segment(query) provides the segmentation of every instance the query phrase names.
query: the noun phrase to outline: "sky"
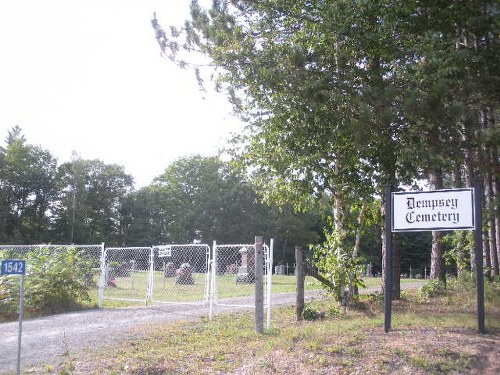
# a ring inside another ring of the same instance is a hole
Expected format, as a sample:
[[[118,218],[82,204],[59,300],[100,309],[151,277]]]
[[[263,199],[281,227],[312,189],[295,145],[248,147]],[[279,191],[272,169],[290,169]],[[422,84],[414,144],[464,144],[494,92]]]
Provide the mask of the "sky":
[[[62,163],[71,160],[72,153],[77,152],[82,159],[99,159],[108,164],[117,164],[124,167],[126,173],[134,177],[136,188],[146,186],[170,164],[178,158],[197,154],[214,155],[233,133],[241,131],[242,125],[233,115],[225,97],[212,93],[201,93],[192,70],[182,70],[162,56],[151,26],[152,15],[155,11],[160,24],[165,28],[171,25],[181,26],[189,14],[189,0],[1,0],[0,5],[0,142],[2,146],[10,128],[19,125],[29,144],[38,145],[47,150]]]

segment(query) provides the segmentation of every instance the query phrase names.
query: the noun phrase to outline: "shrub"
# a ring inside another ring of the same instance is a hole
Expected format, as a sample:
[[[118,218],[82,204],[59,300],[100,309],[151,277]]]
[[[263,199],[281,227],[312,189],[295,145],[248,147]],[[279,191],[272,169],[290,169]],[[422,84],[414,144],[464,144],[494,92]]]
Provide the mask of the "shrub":
[[[301,315],[304,320],[306,320],[310,321],[319,319],[321,316],[320,311],[310,304],[305,304],[304,308]]]
[[[348,303],[345,298],[344,289],[346,286],[359,287],[365,287],[362,276],[365,267],[361,258],[354,256],[350,247],[346,246],[339,234],[335,232],[331,233],[325,232],[326,239],[324,243],[317,245],[313,245],[309,248],[313,251],[314,264],[320,271],[321,275],[331,282],[331,286],[326,286],[339,303]]]
[[[441,281],[436,279],[430,281],[425,285],[421,288],[421,295],[425,298],[430,298],[438,296],[443,294],[446,288],[446,284]]]
[[[345,310],[341,307],[337,305],[333,305],[329,307],[327,311],[327,317],[334,319],[342,318],[344,315],[345,314]]]
[[[89,278],[92,274],[92,261],[86,258],[84,254],[75,248],[61,250],[61,249],[38,248],[28,252],[25,257],[27,268],[25,277],[24,310],[26,315],[31,317],[73,310],[80,307],[82,303],[90,301],[89,292],[90,285]],[[9,320],[14,318],[19,314],[17,310],[20,278],[19,276],[1,276],[0,281],[0,320]],[[0,258],[7,258],[10,254],[6,251],[0,250]]]

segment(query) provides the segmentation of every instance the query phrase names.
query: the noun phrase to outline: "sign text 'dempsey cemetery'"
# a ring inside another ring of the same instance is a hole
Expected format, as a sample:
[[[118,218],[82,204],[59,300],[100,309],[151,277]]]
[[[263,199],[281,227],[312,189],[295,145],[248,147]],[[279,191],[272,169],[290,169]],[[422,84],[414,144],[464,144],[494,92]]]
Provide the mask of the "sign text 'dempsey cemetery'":
[[[462,229],[472,230],[475,229],[474,220],[474,189],[453,189],[449,190],[442,190],[423,192],[396,192],[392,193],[392,205],[393,209],[392,226],[392,232],[405,231],[455,230]]]

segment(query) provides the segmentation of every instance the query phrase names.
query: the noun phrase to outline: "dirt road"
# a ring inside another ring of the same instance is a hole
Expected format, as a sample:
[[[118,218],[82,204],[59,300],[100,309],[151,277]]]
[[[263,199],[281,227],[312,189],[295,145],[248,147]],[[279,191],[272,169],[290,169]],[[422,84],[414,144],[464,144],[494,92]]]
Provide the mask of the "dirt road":
[[[87,349],[94,349],[102,345],[116,343],[132,338],[136,339],[141,337],[141,327],[153,323],[164,323],[185,320],[193,320],[208,316],[208,307],[188,305],[172,305],[168,304],[144,307],[101,309],[62,314],[24,321],[22,329],[22,348],[21,367],[25,369],[31,366],[44,364],[55,365],[61,362],[65,356]],[[0,323],[0,374],[16,371],[17,358],[18,322]],[[273,306],[295,304],[295,293],[273,294]],[[237,311],[254,310],[247,307],[228,307],[218,306],[215,310],[215,314],[219,314]],[[403,289],[419,287],[421,283],[414,284],[400,284]],[[306,298],[317,296],[319,292],[307,292]],[[362,292],[371,293],[375,292],[376,288],[368,288]]]

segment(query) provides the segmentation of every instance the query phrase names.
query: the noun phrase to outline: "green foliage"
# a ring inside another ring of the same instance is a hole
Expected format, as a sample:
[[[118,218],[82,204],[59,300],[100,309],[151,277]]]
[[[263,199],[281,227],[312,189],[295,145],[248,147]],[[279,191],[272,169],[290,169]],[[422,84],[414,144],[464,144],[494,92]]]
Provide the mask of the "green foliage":
[[[30,317],[73,310],[80,307],[82,303],[90,301],[89,292],[90,288],[95,286],[93,279],[92,260],[85,257],[83,253],[74,248],[64,250],[58,249],[38,248],[27,253],[25,257],[27,266],[25,278],[24,307],[26,315]],[[17,316],[20,276],[0,276],[0,320],[8,320]],[[9,258],[9,251],[0,250],[0,259]]]
[[[337,319],[343,317],[345,314],[341,306],[332,304],[327,310],[326,315],[326,316],[330,318]]]
[[[443,294],[446,289],[446,284],[441,281],[441,280],[436,279],[430,281],[421,288],[421,293],[422,297],[427,298],[433,298]]]
[[[194,239],[210,243],[214,240],[226,243],[252,242],[256,234],[275,239],[276,262],[293,263],[293,246],[319,242],[323,223],[318,213],[295,213],[290,206],[277,207],[264,204],[247,175],[217,157],[190,156],[181,158],[171,164],[150,186],[134,191],[132,177],[126,174],[122,166],[105,164],[99,160],[83,160],[75,153],[70,161],[58,166],[49,152],[28,144],[19,127],[14,127],[8,134],[5,148],[0,147],[0,244],[67,243],[87,244],[104,242],[109,246],[139,246],[172,243],[191,243]]]
[[[306,303],[303,310],[301,315],[302,319],[310,321],[319,319],[321,315],[319,311],[316,307],[309,303]]]
[[[326,233],[326,240],[323,244],[310,246],[313,253],[315,266],[319,268],[321,274],[333,283],[334,287],[330,292],[333,294],[338,302],[342,302],[344,289],[349,285],[354,286],[365,287],[361,277],[364,266],[361,258],[355,258],[353,257],[351,248],[347,248],[345,244],[341,243],[340,239],[336,232],[332,233]]]
[[[123,243],[123,227],[124,223],[123,204],[128,195],[132,192],[133,181],[132,177],[126,174],[122,166],[105,164],[99,160],[84,160],[76,156],[72,161],[59,165],[57,178],[59,194],[53,213],[54,217],[53,234],[52,239],[61,243],[96,243],[105,242],[111,246]]]
[[[56,195],[55,179],[56,175],[56,159],[47,151],[38,146],[28,145],[19,127],[14,127],[8,134],[6,141],[7,145],[5,149],[0,146],[0,243],[22,243],[26,244],[43,242],[47,240],[50,221],[46,213],[51,207]]]
[[[17,244],[56,243],[96,243],[105,241],[109,244],[122,243],[122,234],[123,214],[121,210],[123,201],[132,188],[133,181],[131,176],[125,174],[123,167],[115,165],[107,165],[98,160],[86,160],[76,157],[70,162],[57,166],[57,160],[47,151],[38,146],[28,144],[19,127],[14,127],[8,134],[5,148],[0,147],[0,243]]]
[[[252,240],[258,230],[256,217],[265,210],[264,206],[256,201],[257,195],[244,176],[233,170],[218,157],[204,157],[198,155],[180,158],[166,168],[164,172],[155,179],[153,186],[155,190],[164,196],[163,206],[169,220],[166,235],[170,242],[176,243],[191,242],[195,239],[210,243],[214,240],[229,243],[235,241],[247,241]]]
[[[485,301],[490,304],[494,306],[499,306],[500,304],[500,277],[498,276],[497,276],[490,282],[485,283]]]
[[[424,268],[429,266],[429,262],[432,244],[432,237],[431,232],[407,232],[405,233],[398,233],[395,239],[398,243],[400,248],[400,255],[401,273],[409,273],[409,269],[411,265],[413,275],[418,274],[424,274]]]
[[[444,255],[444,258],[447,265],[456,265],[458,270],[467,270],[470,266],[470,257],[474,244],[473,231],[455,231],[444,236],[444,242],[446,246],[446,251]]]
[[[359,199],[382,195],[385,182],[395,187],[400,183],[408,184],[432,174],[457,174],[457,185],[461,183],[460,167],[487,169],[481,156],[485,145],[495,145],[495,119],[498,115],[499,51],[498,5],[492,0],[444,4],[433,1],[273,1],[221,1],[213,1],[211,9],[205,9],[196,1],[191,2],[191,18],[180,28],[162,29],[156,17],[151,21],[162,52],[181,66],[186,66],[186,55],[196,51],[210,60],[212,69],[207,74],[219,90],[225,90],[235,110],[248,124],[245,134],[237,136],[233,153],[256,173],[256,180],[265,199],[279,204],[288,203],[301,211],[322,203],[327,207],[335,207],[334,196],[342,192],[345,207]],[[463,263],[467,259],[460,255],[456,262]],[[487,172],[494,174],[495,166]],[[196,67],[197,78],[202,76]]]
[[[476,280],[476,276],[475,272],[464,272],[456,277],[451,277],[447,278],[447,289],[452,290],[456,292],[471,292],[476,293],[477,289]],[[497,276],[490,279],[485,276],[484,285],[484,290],[485,302],[490,304],[494,306],[500,304],[500,278]]]
[[[474,272],[464,272],[456,277],[447,277],[447,288],[457,290],[473,290],[476,286],[476,278]]]
[[[324,300],[311,300],[305,303],[301,316],[303,320],[311,321],[323,319],[337,319],[341,318],[345,316],[345,309],[341,306],[335,301],[328,298]]]
[[[204,157],[197,155],[181,158],[169,165],[161,175],[156,178],[153,184],[129,195],[123,205],[125,242],[130,245],[143,245],[147,243],[180,243],[191,242],[195,239],[209,244],[215,239],[220,243],[231,243],[252,242],[256,233],[275,240],[275,260],[282,263],[293,262],[293,249],[296,244],[304,245],[319,242],[322,223],[319,215],[314,213],[295,213],[290,206],[278,207],[264,204],[248,177],[231,164],[224,162],[218,157]]]

